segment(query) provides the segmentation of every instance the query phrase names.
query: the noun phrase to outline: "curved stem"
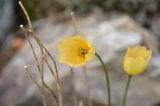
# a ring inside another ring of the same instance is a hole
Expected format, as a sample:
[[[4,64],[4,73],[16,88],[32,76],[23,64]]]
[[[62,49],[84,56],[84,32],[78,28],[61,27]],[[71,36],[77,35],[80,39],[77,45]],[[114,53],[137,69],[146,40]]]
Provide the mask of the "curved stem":
[[[39,39],[36,35],[33,29],[33,27],[31,21],[27,12],[21,1],[18,2],[25,15],[27,19],[28,25],[29,23],[29,27],[30,33],[31,31],[34,38],[35,38],[40,47],[42,54],[43,55],[44,55],[43,51],[43,48],[49,56],[53,62],[55,66],[57,77],[58,81],[58,85],[59,97],[59,106],[63,106],[62,91],[60,85],[61,87],[59,79],[58,71],[55,60],[54,59],[46,49],[43,45]],[[38,68],[40,71],[40,67],[38,64]],[[41,76],[43,80],[43,76],[41,74]],[[44,56],[42,57],[46,58]]]
[[[31,73],[31,72],[28,68],[28,66],[24,66],[24,67],[26,71],[26,73],[30,78],[36,85],[39,89],[42,96],[43,106],[47,106],[47,99],[45,95],[44,89],[45,88],[41,86],[36,80]]]
[[[53,102],[54,100],[57,105],[58,103],[58,102],[55,92],[54,92],[45,84],[44,79],[44,75],[43,77],[44,74],[40,67],[37,56],[36,57],[36,53],[32,43],[27,34],[23,26],[19,27],[21,28],[25,35],[27,39],[27,41],[28,41],[33,53],[34,57],[34,59],[35,59],[39,74],[40,74],[41,82],[44,87],[48,93],[48,95],[52,98]]]
[[[108,71],[102,59],[98,53],[95,53],[96,56],[99,60],[102,65],[102,66],[104,70],[106,79],[107,89],[106,90],[108,94],[108,105],[111,106],[111,96],[110,83],[108,72]]]
[[[27,19],[28,25],[29,23],[29,28],[33,30],[33,28],[31,22],[31,21],[28,14],[21,1],[18,2],[25,15]]]
[[[31,33],[39,45],[42,53],[42,55],[44,55],[43,51],[44,48],[44,50],[53,62],[55,67],[56,72],[56,76],[57,82],[55,83],[58,83],[57,86],[58,84],[57,88],[58,86],[59,96],[59,106],[63,106],[63,103],[62,90],[59,77],[57,66],[55,60],[48,51],[37,36],[34,31],[30,18],[26,10],[21,1],[18,2],[25,15],[27,19],[27,21],[29,25],[29,32],[31,32]],[[40,67],[38,66],[39,71],[40,69]],[[44,56],[42,57],[46,58]],[[43,79],[43,76],[42,77]]]
[[[128,90],[131,80],[132,76],[130,75],[128,75],[128,79],[126,84],[125,91],[124,93],[122,106],[126,106],[126,102]]]
[[[58,83],[57,86],[58,84],[57,88],[58,86],[59,96],[59,102],[60,104],[58,105],[63,106],[63,100],[62,93],[62,89],[60,80],[57,66],[55,59],[52,57],[50,53],[42,43],[33,30],[29,30],[29,31],[33,36],[37,42],[39,44],[40,48],[44,49],[44,50],[50,58],[52,61],[54,65],[56,73],[56,78],[55,76],[56,82]],[[52,69],[51,72],[54,77],[54,73]],[[50,65],[48,64],[47,64],[48,66]],[[50,70],[50,67],[49,68]]]

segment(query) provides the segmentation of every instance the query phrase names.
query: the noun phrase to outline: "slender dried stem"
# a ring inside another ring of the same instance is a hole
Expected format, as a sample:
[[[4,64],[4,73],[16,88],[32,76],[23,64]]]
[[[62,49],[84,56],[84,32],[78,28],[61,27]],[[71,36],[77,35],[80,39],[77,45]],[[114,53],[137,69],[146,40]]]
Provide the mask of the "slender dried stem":
[[[41,41],[37,36],[34,31],[30,30],[29,31],[33,36],[39,45],[39,46],[43,48],[52,61],[54,65],[55,70],[56,72],[57,78],[59,81],[59,75],[57,65],[55,59],[53,57],[46,48]]]
[[[53,102],[56,102],[54,103],[58,104],[58,101],[55,93],[45,84],[44,79],[44,75],[43,77],[44,74],[40,68],[40,67],[37,56],[36,55],[34,48],[31,41],[28,36],[22,24],[20,27],[24,33],[25,36],[30,45],[31,48],[34,56],[34,60],[35,59],[38,70],[39,73],[41,78],[41,82],[45,88],[49,96],[52,98]]]
[[[52,68],[46,58],[44,58],[44,60],[46,63],[53,77],[54,79],[55,77],[55,81],[58,82],[57,78]],[[60,106],[62,106],[62,101],[63,103],[62,98],[63,98],[61,93],[60,95],[59,93],[59,100]],[[56,83],[56,84],[58,88],[59,92],[63,91],[61,90],[62,86],[60,84],[62,83]]]
[[[43,45],[42,43],[35,33],[33,29],[33,27],[31,23],[31,21],[28,14],[21,1],[18,2],[22,9],[27,19],[27,21],[29,25],[29,30],[30,28],[29,32],[31,32],[33,36],[36,40],[40,47],[42,53],[43,55],[43,51],[42,48],[44,48],[44,49],[52,60],[53,60],[55,67],[56,71],[57,69],[57,73],[59,72],[58,71],[55,60],[48,51]],[[59,74],[57,74],[57,75],[58,75]]]
[[[26,71],[26,73],[30,78],[36,85],[39,89],[42,96],[43,106],[47,106],[47,100],[45,96],[45,92],[43,91],[45,91],[43,87],[37,82],[30,72],[30,69],[29,71],[28,66],[24,66],[24,68]]]
[[[73,68],[70,67],[70,74],[72,83],[73,91],[73,96],[74,106],[78,106],[77,96],[76,89],[76,85],[74,72]]]
[[[89,80],[86,68],[84,67],[82,67],[84,75],[85,80],[86,90],[87,98],[88,106],[92,106],[91,93],[91,88],[90,87]]]
[[[44,60],[48,67],[51,71],[51,73],[53,77],[54,79],[55,77],[56,83],[57,81],[58,83],[57,78],[55,74],[54,71],[50,65],[47,59],[45,57]]]
[[[78,33],[76,21],[76,18],[73,11],[70,13],[71,16],[73,28],[75,32],[76,35]]]
[[[28,14],[21,1],[18,2],[26,17],[29,25],[30,30],[31,29],[33,29],[31,22],[31,21]]]
[[[60,104],[58,105],[63,106],[62,91],[60,82],[58,72],[57,66],[55,60],[43,45],[39,39],[36,35],[34,31],[32,26],[31,21],[28,14],[26,10],[21,2],[22,1],[19,1],[19,5],[20,5],[27,19],[29,26],[30,31],[31,31],[34,38],[35,38],[41,49],[42,52],[42,47],[49,56],[54,64],[55,68],[58,81],[58,86],[59,84],[58,88],[59,94],[59,102]]]
[[[27,19],[27,21],[29,25],[29,32],[31,32],[33,36],[36,40],[38,44],[39,44],[41,49],[43,48],[49,56],[53,62],[55,66],[57,77],[58,75],[58,71],[57,66],[55,60],[44,46],[40,40],[35,33],[32,25],[31,22],[30,18],[28,14],[21,1],[18,2],[22,9]]]
[[[55,78],[56,79],[56,83],[58,83],[57,86],[59,93],[59,102],[60,104],[58,105],[63,106],[63,100],[62,91],[61,82],[60,82],[58,70],[56,62],[54,58],[53,57],[46,48],[37,36],[34,32],[35,31],[29,30],[29,31],[33,36],[39,45],[41,49],[42,48],[43,48],[52,61],[53,62],[56,74],[54,74],[54,72],[50,65],[50,63],[49,65],[46,59],[45,60],[45,61],[47,64],[52,74]]]

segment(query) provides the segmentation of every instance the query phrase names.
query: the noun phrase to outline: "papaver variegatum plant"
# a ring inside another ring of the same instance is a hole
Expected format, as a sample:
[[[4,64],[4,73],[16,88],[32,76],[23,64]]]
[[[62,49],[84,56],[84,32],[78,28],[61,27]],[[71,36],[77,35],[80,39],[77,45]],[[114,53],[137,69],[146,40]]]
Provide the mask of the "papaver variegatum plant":
[[[43,63],[40,64],[37,60],[38,59],[35,52],[36,52],[33,47],[32,43],[29,38],[23,26],[20,27],[23,31],[30,45],[34,55],[40,75],[41,75],[41,79],[42,85],[41,83],[39,84],[34,78],[31,74],[29,69],[28,66],[23,67],[27,70],[28,74],[33,81],[40,89],[41,95],[42,93],[42,98],[44,106],[47,106],[46,95],[47,94],[48,94],[56,105],[57,106],[65,106],[65,104],[63,104],[62,90],[57,67],[56,62],[54,58],[45,47],[34,31],[28,14],[22,3],[19,0],[19,3],[26,17],[27,21],[29,25],[29,31],[38,44],[41,50],[42,54]],[[80,34],[77,33],[77,34],[67,37],[61,40],[58,44],[58,49],[60,56],[60,63],[64,63],[69,65],[71,67],[80,67],[85,65],[94,59],[95,55],[96,56],[102,65],[105,74],[106,80],[106,89],[108,97],[107,102],[108,100],[108,105],[106,106],[112,106],[111,99],[111,94],[110,81],[108,71],[106,65],[101,57],[91,43],[85,37]],[[126,85],[122,103],[122,106],[126,106],[126,101],[128,89],[131,81],[132,76],[134,76],[143,73],[147,67],[150,60],[152,56],[152,52],[151,50],[147,50],[146,47],[142,46],[138,46],[134,47],[129,47],[127,50],[124,60],[124,70],[127,74],[128,75],[128,79]],[[46,63],[51,72],[55,78],[58,90],[58,99],[56,95],[57,93],[51,90],[45,83],[43,79],[44,73],[43,67],[39,67],[44,65],[44,61]],[[47,54],[52,61],[54,63],[56,72],[54,74],[54,72],[46,57],[45,58],[44,53]],[[75,20],[74,18],[74,22],[75,24]]]
[[[151,50],[147,50],[145,46],[135,46],[137,47],[132,47],[131,49],[130,46],[127,50],[124,61],[124,70],[128,75],[128,80],[126,84],[125,93],[124,93],[122,105],[125,106],[126,106],[126,102],[127,94],[129,86],[129,85],[131,81],[132,76],[133,76],[143,73],[148,65],[149,62],[151,58],[152,52]]]

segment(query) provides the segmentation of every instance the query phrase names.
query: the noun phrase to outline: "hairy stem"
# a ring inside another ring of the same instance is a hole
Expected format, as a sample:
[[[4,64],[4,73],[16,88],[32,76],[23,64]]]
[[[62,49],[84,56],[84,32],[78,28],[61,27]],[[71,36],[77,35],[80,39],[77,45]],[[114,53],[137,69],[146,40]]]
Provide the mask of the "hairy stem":
[[[126,106],[126,102],[127,96],[128,91],[131,80],[132,76],[130,75],[128,75],[128,79],[126,85],[124,94],[123,99],[122,106]]]
[[[106,83],[107,89],[106,90],[108,94],[108,105],[111,106],[112,106],[111,101],[111,94],[110,81],[108,71],[102,59],[98,53],[95,53],[96,56],[102,65],[103,68],[105,73]]]

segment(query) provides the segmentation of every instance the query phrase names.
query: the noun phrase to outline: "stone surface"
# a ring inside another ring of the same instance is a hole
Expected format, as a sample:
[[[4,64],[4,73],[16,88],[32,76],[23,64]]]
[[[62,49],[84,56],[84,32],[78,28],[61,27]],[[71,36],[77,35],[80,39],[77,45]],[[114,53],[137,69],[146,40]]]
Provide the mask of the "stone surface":
[[[95,47],[97,51],[103,58],[109,69],[110,76],[112,81],[112,86],[113,102],[115,106],[119,106],[120,105],[124,87],[124,81],[126,80],[126,76],[123,70],[122,64],[125,51],[128,46],[140,45],[141,44],[145,45],[151,49],[156,53],[158,51],[157,42],[153,34],[137,25],[129,16],[123,15],[114,15],[113,17],[109,16],[109,17],[103,15],[99,12],[95,12],[85,16],[80,16],[77,20],[78,30],[81,34],[85,36],[92,42]],[[41,98],[39,94],[38,88],[27,78],[24,71],[23,66],[27,64],[32,71],[35,77],[39,80],[39,76],[36,70],[36,65],[32,53],[31,49],[26,42],[16,55],[4,69],[0,79],[0,106],[25,106],[28,104],[31,106],[40,106],[41,102]],[[64,22],[59,19],[55,20],[51,19],[46,19],[35,22],[35,28],[37,33],[39,37],[51,53],[56,59],[58,63],[58,55],[56,47],[57,43],[66,36],[71,36],[74,32],[71,25],[71,23],[67,18]],[[150,106],[156,102],[157,102],[160,95],[160,91],[158,90],[160,85],[150,78],[147,73],[145,74],[134,78],[130,91],[128,101],[128,106]],[[105,79],[104,74],[99,63],[96,57],[92,62],[87,65],[87,68],[91,84],[92,92],[92,101],[99,104],[96,106],[104,105],[106,96],[105,93]],[[59,69],[60,77],[63,82],[64,90],[66,95],[64,96],[67,101],[65,101],[68,106],[71,106],[70,102],[70,93],[72,92],[70,84],[69,85],[70,79],[70,74],[68,66],[62,64],[58,64],[58,69]],[[77,92],[82,101],[86,98],[85,91],[85,85],[83,84],[83,80],[82,71],[76,68],[75,72],[77,80]],[[45,80],[47,84],[55,89],[54,80],[46,67],[45,68]],[[37,56],[40,57],[40,51],[38,47],[35,42],[33,42]],[[36,98],[34,102],[32,98]],[[34,41],[32,37],[32,41]]]

